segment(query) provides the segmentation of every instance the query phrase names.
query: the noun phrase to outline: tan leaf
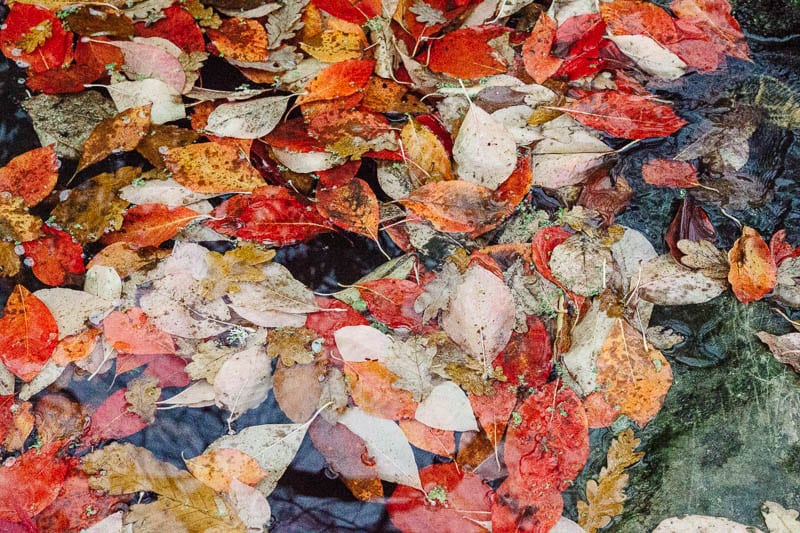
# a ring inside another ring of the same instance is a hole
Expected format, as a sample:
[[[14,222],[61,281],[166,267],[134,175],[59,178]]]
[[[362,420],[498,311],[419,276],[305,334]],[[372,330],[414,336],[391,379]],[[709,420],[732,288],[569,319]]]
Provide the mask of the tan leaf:
[[[202,454],[194,458],[185,460],[186,465],[192,475],[216,491],[227,491],[231,481],[235,478],[244,483],[252,486],[258,483],[265,477],[266,473],[253,458],[240,450],[229,448],[218,448],[220,449],[207,450]]]
[[[252,243],[242,242],[238,247],[223,254],[215,252],[210,252],[207,257],[209,271],[208,275],[202,282],[203,296],[210,300],[220,297],[231,291],[238,292],[237,282],[259,282],[265,280],[267,276],[260,266],[270,261],[275,255],[275,250],[266,250]]]
[[[89,483],[92,488],[114,495],[131,494],[142,491],[152,492],[158,495],[160,503],[154,508],[148,503],[148,509],[155,512],[135,514],[136,508],[141,506],[134,506],[134,516],[128,519],[162,520],[158,516],[168,517],[169,521],[180,524],[184,531],[202,533],[211,531],[224,532],[244,532],[244,526],[228,505],[214,490],[206,486],[186,472],[168,463],[160,461],[149,451],[131,444],[114,442],[84,457],[82,461],[82,469],[90,476]]]
[[[39,218],[29,214],[22,198],[17,196],[11,196],[7,194],[0,194],[0,240],[5,240],[19,242],[24,242],[34,240],[39,237],[42,222]]]
[[[159,381],[155,376],[143,375],[129,382],[125,394],[125,398],[129,405],[128,410],[142,418],[145,422],[150,423],[155,419],[156,409],[156,405],[161,393],[161,389],[158,385]]]
[[[236,148],[214,142],[206,142],[170,149],[164,156],[166,168],[177,182],[194,191],[202,193],[210,193],[249,192],[266,184],[260,174]]]
[[[151,121],[150,113],[152,104],[135,107],[126,110],[113,117],[104,120],[96,126],[85,143],[82,154],[77,167],[76,173],[104,159],[112,153],[130,151],[137,147],[140,142],[150,129]]]
[[[722,280],[726,280],[730,268],[726,254],[722,251],[716,248],[711,242],[705,240],[695,241],[683,239],[677,242],[677,246],[680,251],[685,254],[681,259],[681,263],[686,266],[700,272],[711,279]]]
[[[597,481],[589,480],[586,486],[586,495],[587,501],[578,501],[577,506],[579,517],[579,524],[587,533],[592,533],[607,526],[613,518],[621,513],[626,496],[624,490],[628,483],[628,475],[623,471],[628,467],[638,462],[646,454],[633,451],[640,444],[640,439],[635,438],[631,428],[627,428],[612,441],[607,456],[607,466],[602,468]]]
[[[314,361],[314,354],[310,347],[311,342],[317,337],[316,332],[304,327],[299,328],[289,327],[271,330],[268,334],[267,354],[272,358],[280,357],[281,363],[285,366],[289,367],[297,364],[306,364]]]
[[[438,137],[427,127],[412,119],[402,129],[400,135],[404,155],[407,159],[409,172],[417,187],[430,182],[454,179],[449,155]]]
[[[14,243],[10,242],[0,242],[0,277],[10,277],[14,276],[19,272],[21,263],[20,258],[16,253]]]

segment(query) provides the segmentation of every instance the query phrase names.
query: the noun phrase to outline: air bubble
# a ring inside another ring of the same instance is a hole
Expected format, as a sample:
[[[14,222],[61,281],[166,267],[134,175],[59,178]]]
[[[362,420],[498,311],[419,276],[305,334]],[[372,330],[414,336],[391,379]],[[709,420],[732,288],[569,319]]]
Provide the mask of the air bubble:
[[[62,202],[66,201],[69,197],[71,193],[71,190],[67,189],[65,189],[59,193],[59,201]]]
[[[24,264],[29,267],[33,267],[35,263],[35,262],[32,258],[28,257],[26,257],[23,261]]]
[[[27,68],[31,65],[27,62],[22,60],[18,60],[14,63],[20,68]]]
[[[332,470],[330,466],[326,466],[323,471],[324,475],[329,479],[334,480],[339,478],[339,474],[336,472]]]
[[[158,147],[158,152],[163,155],[167,154],[168,150],[169,152],[169,147],[163,145]]]
[[[14,246],[14,251],[16,255],[20,256],[24,255],[24,248],[21,244]]]
[[[61,160],[57,158],[55,163],[55,167],[56,169],[60,169],[62,165],[62,161]]]
[[[7,23],[6,25],[5,23],[0,25],[0,30],[4,30],[7,29]]]
[[[13,48],[11,51],[11,55],[14,57],[20,57],[22,54],[22,50],[19,48]]]

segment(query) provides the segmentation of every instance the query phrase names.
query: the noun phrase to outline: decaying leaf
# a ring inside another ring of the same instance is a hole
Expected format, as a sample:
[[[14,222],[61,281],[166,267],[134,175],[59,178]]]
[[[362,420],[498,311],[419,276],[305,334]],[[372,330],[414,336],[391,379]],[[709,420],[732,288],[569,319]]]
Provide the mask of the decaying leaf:
[[[76,171],[82,170],[104,159],[111,154],[133,150],[139,143],[149,129],[151,122],[151,104],[139,107],[134,107],[120,113],[113,118],[105,119],[96,126],[86,141]]]
[[[577,505],[579,517],[579,525],[589,533],[593,533],[607,526],[615,516],[621,514],[626,496],[623,490],[627,487],[629,475],[624,470],[637,462],[646,454],[634,451],[641,439],[635,438],[632,428],[627,428],[612,441],[607,454],[606,466],[602,468],[596,481],[592,479],[586,482],[586,501],[578,501]]]
[[[494,190],[510,176],[516,166],[517,158],[515,140],[506,128],[485,111],[476,105],[470,105],[453,144],[453,158],[457,165],[456,172],[462,180]]]
[[[236,148],[213,142],[207,142],[169,149],[164,158],[166,167],[177,182],[196,192],[216,194],[230,192],[252,191],[264,184],[263,178]]]
[[[767,244],[757,231],[749,227],[743,227],[742,235],[734,244],[728,254],[730,265],[728,280],[731,284],[734,293],[741,302],[746,303],[759,300],[774,288],[777,278],[777,267]]]

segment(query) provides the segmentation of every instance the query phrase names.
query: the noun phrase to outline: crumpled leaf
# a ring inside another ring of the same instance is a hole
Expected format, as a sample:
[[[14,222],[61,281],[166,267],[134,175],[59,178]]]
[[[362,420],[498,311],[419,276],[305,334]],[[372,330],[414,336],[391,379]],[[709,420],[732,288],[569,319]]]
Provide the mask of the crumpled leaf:
[[[304,24],[301,19],[303,11],[309,0],[290,0],[282,5],[280,9],[270,14],[265,25],[268,36],[268,48],[272,50],[276,49],[281,43],[294,37],[297,31],[303,28]]]
[[[623,470],[640,461],[645,454],[641,452],[634,451],[642,440],[634,437],[632,428],[627,428],[612,441],[607,454],[607,465],[602,468],[596,481],[592,479],[586,482],[586,501],[577,501],[579,525],[588,533],[594,533],[599,529],[606,527],[614,517],[622,513],[624,502],[628,497],[623,492],[628,483],[629,476]]]
[[[148,424],[155,420],[156,408],[156,403],[160,396],[161,392],[161,387],[157,386],[159,382],[158,378],[146,374],[134,379],[129,382],[124,396],[129,406],[128,410],[142,418],[143,421]]]
[[[82,469],[91,476],[89,483],[92,488],[114,495],[131,494],[143,490],[155,493],[158,497],[157,502],[149,504],[137,504],[132,507],[132,511],[146,512],[154,522],[165,519],[160,516],[166,514],[170,521],[178,522],[187,532],[203,532],[213,530],[242,532],[246,529],[227,503],[212,489],[204,485],[189,474],[168,463],[160,461],[148,450],[131,444],[114,442],[82,458]]]
[[[744,303],[759,300],[773,289],[777,280],[777,267],[768,245],[757,231],[746,226],[742,230],[742,235],[734,244],[728,254],[730,265],[728,280],[731,284],[734,293],[738,300]]]
[[[730,268],[726,254],[721,250],[717,249],[712,243],[706,240],[695,241],[683,239],[677,242],[678,249],[684,254],[679,261],[684,265],[699,271],[709,278],[723,280],[727,278]]]
[[[468,182],[495,190],[511,175],[517,165],[516,141],[506,128],[485,111],[476,105],[470,105],[453,144],[453,158],[456,164],[456,172],[459,177]]]
[[[28,151],[15,157],[0,169],[0,191],[10,192],[13,196],[21,196],[24,200],[26,206],[31,207],[37,204],[49,195],[55,186],[58,176],[59,163],[53,145],[50,145]]]
[[[135,107],[123,111],[112,118],[105,119],[96,126],[86,141],[76,171],[76,173],[104,159],[113,153],[130,151],[136,147],[149,129],[151,124],[151,111],[152,105],[147,105]]]
[[[26,382],[30,382],[42,369],[51,356],[58,341],[58,326],[47,306],[38,298],[21,285],[16,285],[7,299],[0,323],[0,361],[15,375]]]
[[[409,486],[413,488],[422,489],[422,485],[412,449],[405,436],[395,422],[372,416],[356,407],[348,409],[338,421],[364,440],[369,453],[374,459],[383,480]]]

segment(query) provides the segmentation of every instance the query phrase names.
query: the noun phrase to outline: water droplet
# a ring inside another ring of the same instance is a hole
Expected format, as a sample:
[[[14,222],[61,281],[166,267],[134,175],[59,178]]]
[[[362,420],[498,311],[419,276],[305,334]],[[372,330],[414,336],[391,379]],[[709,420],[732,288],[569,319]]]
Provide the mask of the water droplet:
[[[29,267],[33,267],[35,263],[35,262],[32,258],[28,257],[26,257],[23,261],[24,264]]]
[[[20,57],[22,54],[22,50],[19,48],[13,48],[11,51],[11,55],[14,57]]]
[[[5,30],[7,27],[7,23],[6,25],[5,23],[0,25],[0,30]]]
[[[163,155],[164,155],[169,151],[169,147],[168,147],[164,145],[158,147],[158,152]]]
[[[90,38],[85,36],[83,37],[81,37],[80,41],[84,43],[90,42]]]
[[[24,248],[21,244],[14,246],[14,251],[16,255],[20,256],[24,255]]]
[[[18,60],[15,62],[18,67],[23,68],[27,68],[31,65],[27,62],[22,60]]]
[[[71,193],[71,190],[67,189],[65,189],[59,193],[59,201],[62,202],[66,201],[69,197]]]
[[[334,479],[339,479],[339,474],[331,469],[329,465],[326,465],[326,466],[323,471],[324,475],[329,479],[335,480]]]
[[[56,169],[60,169],[62,165],[62,161],[61,160],[57,158],[55,163],[55,167]]]

